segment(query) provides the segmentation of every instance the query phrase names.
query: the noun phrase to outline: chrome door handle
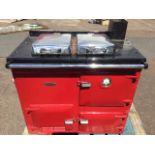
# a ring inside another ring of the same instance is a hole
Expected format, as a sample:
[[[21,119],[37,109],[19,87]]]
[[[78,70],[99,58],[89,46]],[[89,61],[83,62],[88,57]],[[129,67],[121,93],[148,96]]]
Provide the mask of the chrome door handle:
[[[88,120],[82,119],[78,121],[80,122],[79,123],[82,125],[86,125],[90,122]]]
[[[73,125],[74,121],[72,120],[65,120],[64,124],[65,122],[65,125]]]
[[[79,82],[80,89],[81,88],[90,88],[91,87],[91,83],[89,82]]]

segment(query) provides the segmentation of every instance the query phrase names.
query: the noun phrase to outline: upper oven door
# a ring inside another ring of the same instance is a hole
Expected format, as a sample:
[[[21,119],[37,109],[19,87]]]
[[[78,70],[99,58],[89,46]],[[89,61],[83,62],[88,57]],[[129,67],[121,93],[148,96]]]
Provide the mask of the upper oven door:
[[[77,85],[78,78],[74,77],[69,78],[65,77],[51,77],[53,78],[47,77],[18,77],[20,78],[15,78],[15,83],[22,103],[27,106],[34,104],[76,104],[78,100],[79,87]]]
[[[80,106],[97,106],[95,107],[102,106],[129,106],[132,102],[136,87],[138,80],[138,76],[120,75],[101,75],[99,76],[82,76],[80,80]]]

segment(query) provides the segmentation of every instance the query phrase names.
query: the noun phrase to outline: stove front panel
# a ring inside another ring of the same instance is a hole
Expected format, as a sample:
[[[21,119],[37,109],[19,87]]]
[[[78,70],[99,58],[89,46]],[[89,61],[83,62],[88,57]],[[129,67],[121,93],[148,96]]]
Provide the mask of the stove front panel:
[[[138,71],[128,72],[131,74],[126,74],[128,71],[122,73],[122,71],[118,72],[114,71],[107,71],[99,72],[99,74],[95,74],[95,72],[83,72],[85,71],[79,72],[61,72],[59,71],[55,72],[51,69],[45,70],[37,70],[13,70],[14,78],[20,101],[29,133],[38,134],[70,133],[99,134],[117,134],[122,133],[124,128],[127,117],[133,98],[138,81],[139,80],[140,72]]]

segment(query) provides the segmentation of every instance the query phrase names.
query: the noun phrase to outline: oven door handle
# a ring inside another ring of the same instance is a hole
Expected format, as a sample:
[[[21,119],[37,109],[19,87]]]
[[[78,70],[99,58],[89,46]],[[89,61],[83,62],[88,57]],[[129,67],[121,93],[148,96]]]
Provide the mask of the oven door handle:
[[[78,81],[78,86],[81,88],[90,88],[91,87],[91,83],[90,82],[82,81]]]

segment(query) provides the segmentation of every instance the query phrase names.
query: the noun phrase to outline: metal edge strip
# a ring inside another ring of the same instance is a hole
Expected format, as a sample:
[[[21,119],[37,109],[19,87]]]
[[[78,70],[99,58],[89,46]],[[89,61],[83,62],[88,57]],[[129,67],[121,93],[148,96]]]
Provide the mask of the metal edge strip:
[[[37,64],[29,63],[12,63],[7,65],[8,68],[77,68],[94,69],[141,69],[145,68],[145,64],[94,64],[96,63],[88,64],[45,64],[41,63]]]

